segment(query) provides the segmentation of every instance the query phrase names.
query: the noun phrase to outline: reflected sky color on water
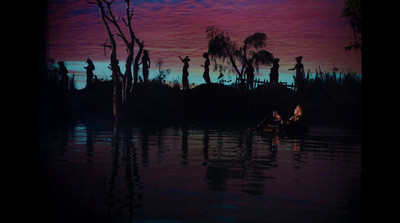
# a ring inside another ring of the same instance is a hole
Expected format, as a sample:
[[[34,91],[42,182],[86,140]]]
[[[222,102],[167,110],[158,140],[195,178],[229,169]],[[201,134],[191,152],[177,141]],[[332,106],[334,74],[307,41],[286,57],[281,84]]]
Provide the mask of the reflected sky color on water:
[[[302,137],[278,137],[246,132],[245,128],[209,127],[201,127],[192,125],[158,128],[128,127],[120,130],[118,135],[114,134],[112,127],[77,122],[54,130],[47,137],[47,160],[49,191],[57,220],[64,222],[149,222],[225,222],[339,222],[357,220],[360,214],[361,166],[361,135],[357,132],[330,127],[318,126],[310,127],[310,132]]]

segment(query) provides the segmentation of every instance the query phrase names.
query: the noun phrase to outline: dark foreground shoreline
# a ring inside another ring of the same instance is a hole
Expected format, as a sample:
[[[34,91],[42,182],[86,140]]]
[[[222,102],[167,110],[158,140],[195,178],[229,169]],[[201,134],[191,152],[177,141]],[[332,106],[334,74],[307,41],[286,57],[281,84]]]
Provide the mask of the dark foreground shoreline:
[[[261,86],[253,90],[245,90],[220,84],[205,84],[197,86],[189,90],[181,90],[177,87],[152,82],[148,84],[139,84],[134,88],[124,109],[123,122],[128,123],[165,125],[179,123],[246,123],[250,127],[255,125],[267,115],[272,115],[272,111],[276,110],[285,118],[289,118],[293,113],[294,108],[299,104],[303,105],[306,123],[312,125],[336,125],[357,127],[361,125],[361,82],[357,81],[341,85],[325,82],[320,83],[310,82],[301,89],[296,91],[280,86]],[[112,82],[102,82],[98,81],[92,89],[72,90],[66,91],[60,88],[44,86],[39,91],[39,123],[58,121],[65,122],[80,120],[100,120],[113,122],[112,106],[112,97],[113,87]]]

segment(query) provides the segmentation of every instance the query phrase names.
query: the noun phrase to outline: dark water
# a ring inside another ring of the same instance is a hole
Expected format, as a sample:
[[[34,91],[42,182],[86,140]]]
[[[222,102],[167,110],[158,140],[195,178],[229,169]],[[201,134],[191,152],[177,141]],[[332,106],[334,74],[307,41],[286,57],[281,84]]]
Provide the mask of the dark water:
[[[310,131],[305,137],[275,137],[246,132],[245,128],[219,127],[177,126],[159,128],[128,127],[114,135],[112,126],[105,126],[78,122],[72,125],[51,129],[44,140],[47,147],[42,153],[42,160],[45,164],[48,190],[52,212],[56,222],[357,222],[360,216],[361,204],[361,134],[357,132],[338,128],[318,126],[310,127]]]

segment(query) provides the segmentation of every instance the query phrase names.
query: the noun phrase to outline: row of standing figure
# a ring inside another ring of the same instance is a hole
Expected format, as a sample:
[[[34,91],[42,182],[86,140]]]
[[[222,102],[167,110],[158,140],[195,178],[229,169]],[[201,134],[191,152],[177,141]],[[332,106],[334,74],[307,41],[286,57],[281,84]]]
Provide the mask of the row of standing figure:
[[[57,63],[59,67],[58,69],[54,68],[53,64],[54,60],[50,59],[49,62],[48,68],[49,72],[52,75],[57,74],[61,76],[61,80],[60,83],[62,88],[66,90],[68,90],[69,82],[69,78],[67,74],[69,73],[69,72],[66,67],[64,61],[61,61],[57,62]],[[87,87],[90,88],[93,84],[93,76],[94,78],[93,70],[95,70],[95,67],[92,61],[88,58],[86,62],[88,65],[87,67],[83,67],[86,69],[87,79],[86,78]]]
[[[300,56],[295,58],[297,63],[296,64],[294,68],[288,70],[296,70],[295,83],[297,85],[303,80],[304,74],[304,67],[302,63],[302,56]],[[280,60],[281,59],[277,58],[273,60],[273,65],[271,68],[269,76],[270,76],[270,82],[273,84],[278,84],[279,76],[279,62]],[[247,63],[246,73],[248,86],[252,89],[253,89],[254,75],[254,68],[252,64],[252,60],[249,60]]]
[[[189,71],[188,73],[189,63],[188,63],[190,60],[188,56],[186,56],[183,60],[181,56],[178,57],[181,59],[182,63],[184,63],[182,71],[182,80],[183,90],[188,90],[189,88],[189,80],[188,82]],[[205,68],[204,69],[203,77],[206,83],[206,84],[210,84],[211,82],[209,74],[209,66],[210,64],[209,53],[205,52],[204,54],[203,52],[203,57],[206,59],[204,65],[200,65]]]
[[[142,61],[138,65],[143,64],[143,79],[145,83],[148,81],[149,73],[149,69],[151,64],[148,52],[150,52],[148,50],[144,50],[143,56],[142,57]],[[89,65],[84,67],[86,70],[87,80],[86,78],[87,88],[91,88],[93,85],[93,81],[94,75],[93,70],[95,70],[95,68],[94,64],[92,60],[88,58],[86,62]],[[66,66],[63,66],[65,71],[66,71],[65,76],[68,72],[65,67]],[[60,70],[62,70],[61,66],[60,65]]]
[[[144,50],[144,56],[143,54],[142,61],[138,65],[143,64],[143,77],[145,84],[148,80],[149,74],[149,69],[151,64],[148,52],[150,52],[148,50]],[[189,63],[188,63],[190,60],[187,55],[183,60],[179,55],[179,57],[184,64],[182,73],[183,73],[182,79],[183,89],[189,89],[189,84],[188,80],[189,72],[188,73]],[[88,65],[87,67],[83,67],[86,69],[87,79],[86,81],[89,88],[93,85],[93,76],[94,78],[93,70],[95,70],[95,67],[91,59],[88,58],[86,62]],[[205,80],[207,84],[211,83],[209,73],[209,67],[210,63],[209,54],[204,52],[203,56],[206,60],[204,65],[200,65],[205,69],[203,77]],[[68,71],[66,71],[65,76],[67,72],[68,74]]]
[[[86,79],[86,88],[91,88],[93,85],[93,81],[94,75],[93,70],[94,72],[95,68],[93,61],[89,58],[85,61],[88,65],[89,66],[85,66],[87,78]],[[59,61],[57,64],[59,65],[59,68],[57,72],[61,77],[61,84],[64,89],[68,89],[68,83],[69,79],[68,75],[68,71],[63,61]],[[148,50],[144,50],[143,57],[142,55],[142,60],[139,65],[143,63],[143,79],[145,83],[148,81],[149,73],[149,69],[151,64],[148,52],[150,52]]]
[[[184,64],[182,72],[182,82],[184,90],[189,89],[189,84],[188,79],[189,73],[188,71],[190,58],[187,55],[183,60],[180,55],[179,57]],[[300,56],[295,58],[297,62],[294,68],[288,70],[296,70],[295,84],[298,85],[303,78],[304,74],[304,67],[302,63],[302,56]],[[279,79],[279,64],[280,58],[273,59],[273,66],[272,66],[269,74],[271,83],[277,84]],[[248,88],[253,89],[254,75],[254,68],[252,59],[247,61],[246,73]],[[200,65],[204,68],[203,78],[207,84],[211,83],[209,73],[209,67],[210,63],[209,54],[207,52],[202,55],[206,59],[204,65]]]
[[[58,68],[54,65],[55,63],[56,62],[52,59],[49,59],[47,66],[48,76],[49,79],[53,81],[54,81],[55,85],[60,86],[64,89],[67,90],[69,85],[69,82],[68,71],[65,65],[64,61],[59,61],[57,62]]]
[[[188,79],[189,73],[188,71],[190,58],[187,55],[183,60],[181,56],[178,56],[184,64],[182,71],[182,79],[183,89],[185,90],[189,89],[189,83]],[[295,58],[297,62],[294,68],[288,70],[296,70],[295,84],[298,85],[303,78],[304,74],[304,67],[302,63],[302,56],[300,56]],[[148,50],[144,50],[144,55],[142,56],[142,60],[139,65],[143,63],[143,77],[145,84],[148,80],[149,74],[149,69],[151,64]],[[276,84],[278,83],[279,75],[279,61],[281,61],[277,58],[273,60],[273,66],[272,66],[269,74],[271,83]],[[96,70],[92,60],[88,58],[86,62],[89,66],[84,67],[86,70],[87,78],[86,82],[89,89],[93,84],[93,76],[94,78],[93,70]],[[253,89],[254,75],[254,68],[252,64],[253,62],[252,60],[248,60],[246,70],[247,83],[249,88]],[[204,68],[203,78],[207,84],[211,83],[209,73],[209,67],[210,63],[209,54],[207,52],[202,55],[206,59],[204,65],[200,65]],[[64,87],[64,85],[68,86],[68,77],[67,75],[68,71],[65,66],[63,62],[59,61],[58,64],[60,68],[59,72],[61,76],[61,82]]]
[[[93,81],[94,75],[93,70],[94,72],[95,68],[93,61],[89,58],[85,61],[88,65],[84,67],[86,69],[86,73],[87,77],[86,80],[87,88],[91,88],[93,85]],[[144,50],[143,56],[142,57],[142,61],[138,65],[143,64],[143,79],[145,83],[148,81],[149,73],[149,69],[151,64],[148,52],[150,52],[148,50]],[[64,89],[68,89],[68,82],[69,78],[67,74],[68,74],[68,71],[63,61],[60,61],[56,64],[58,64],[59,68],[57,72],[61,77],[61,84]],[[51,72],[53,69],[48,68]],[[53,65],[51,64],[48,66],[50,67]]]

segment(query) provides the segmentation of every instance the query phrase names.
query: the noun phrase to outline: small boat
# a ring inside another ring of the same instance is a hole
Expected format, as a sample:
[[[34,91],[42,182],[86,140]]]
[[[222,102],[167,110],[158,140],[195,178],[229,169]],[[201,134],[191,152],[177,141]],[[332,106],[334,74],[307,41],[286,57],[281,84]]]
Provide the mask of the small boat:
[[[275,125],[269,124],[265,126],[260,130],[257,132],[268,134],[290,135],[304,134],[305,133],[309,131],[308,127],[304,125],[292,124],[279,124]]]

